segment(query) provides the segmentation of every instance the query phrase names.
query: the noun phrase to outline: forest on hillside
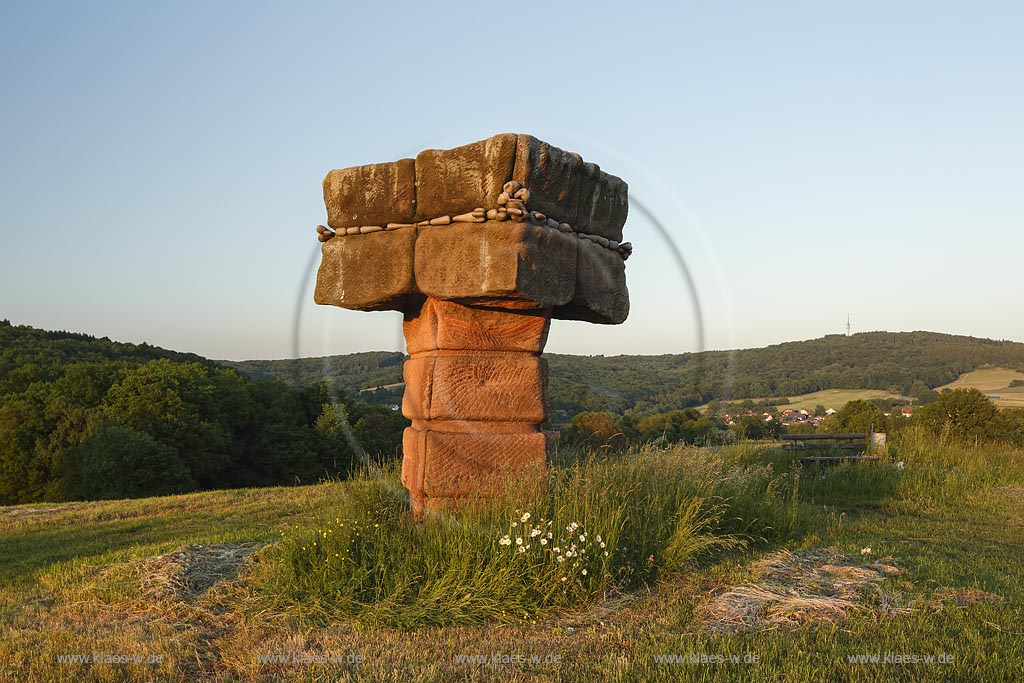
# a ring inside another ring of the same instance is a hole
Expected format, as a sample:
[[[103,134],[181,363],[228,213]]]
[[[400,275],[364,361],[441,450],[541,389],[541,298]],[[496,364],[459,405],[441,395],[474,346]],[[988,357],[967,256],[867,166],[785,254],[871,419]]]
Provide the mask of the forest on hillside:
[[[755,349],[649,356],[579,356],[545,353],[550,369],[549,394],[552,410],[564,410],[570,415],[585,411],[602,411],[647,416],[699,405],[715,400],[793,396],[831,388],[888,390],[906,396],[917,381],[932,389],[947,383],[964,373],[988,364],[1024,371],[1024,344],[926,332],[893,333],[873,332],[850,336],[832,335],[813,340],[786,343]],[[378,352],[310,359],[255,361],[230,364],[255,376],[278,379],[297,386],[325,379],[345,387],[349,393],[380,403],[393,402],[400,391],[360,391],[402,382],[402,353]]]
[[[403,354],[382,352],[278,361],[222,362],[144,344],[126,344],[75,333],[45,331],[1,321],[0,326],[0,504],[139,496],[217,488],[314,482],[325,477],[343,477],[362,459],[398,457],[407,420],[396,410],[401,396]],[[1024,344],[919,332],[833,336],[758,349],[654,356],[587,357],[549,354],[552,428],[562,431],[563,440],[589,444],[658,442],[723,443],[739,438],[776,438],[776,427],[750,417],[728,428],[718,416],[700,414],[692,407],[709,401],[793,395],[829,388],[883,389],[906,395],[947,383],[962,373],[987,364],[1024,370]],[[1019,430],[1001,424],[997,432],[1019,434]]]
[[[342,390],[317,381],[298,389],[279,381],[258,381],[213,361],[148,345],[124,344],[68,332],[48,332],[1,321],[0,326],[0,504],[145,496],[209,489],[317,482],[323,478],[344,476],[366,454],[395,457],[407,420],[395,411],[348,398]]]

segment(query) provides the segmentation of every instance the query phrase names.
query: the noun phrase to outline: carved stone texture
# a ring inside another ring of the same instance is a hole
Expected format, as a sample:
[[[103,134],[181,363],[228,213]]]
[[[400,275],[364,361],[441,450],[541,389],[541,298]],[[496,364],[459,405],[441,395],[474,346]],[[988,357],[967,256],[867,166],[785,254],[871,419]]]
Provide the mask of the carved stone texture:
[[[548,417],[546,361],[540,357],[550,325],[550,310],[522,301],[486,301],[470,305],[428,297],[420,307],[407,310],[403,327],[410,358],[403,367],[406,386],[402,409],[413,423],[403,436],[403,484],[409,491],[414,513],[452,507],[452,502],[490,491],[529,464],[544,463],[547,442],[538,425]]]
[[[317,302],[358,310],[403,310],[411,296],[519,298],[554,307],[553,317],[617,325],[624,320],[628,305],[622,258],[611,249],[609,258],[585,258],[579,248],[605,248],[586,240],[577,245],[573,234],[518,221],[488,221],[377,231],[334,238],[325,243],[315,296]],[[527,135],[503,134],[450,150],[425,150],[414,159],[329,171],[323,183],[329,226],[343,233],[346,228],[418,222],[469,213],[478,208],[494,208],[506,182],[515,181],[529,190],[529,208],[578,231],[620,242],[628,207],[626,182],[573,154]],[[617,290],[584,291],[587,282],[617,283]],[[409,277],[408,263],[413,263],[413,277]]]
[[[485,495],[544,464],[547,439],[538,426],[547,418],[547,364],[541,356],[552,317],[615,324],[625,321],[629,308],[623,254],[618,248],[628,208],[626,183],[578,156],[527,135],[503,134],[450,150],[424,150],[414,159],[331,171],[323,181],[324,198],[332,233],[321,227],[323,259],[317,277],[315,302],[359,310],[399,310],[405,313],[404,331],[410,359],[405,364],[404,414],[413,421],[404,434],[402,476],[416,514],[451,507],[475,494]]]

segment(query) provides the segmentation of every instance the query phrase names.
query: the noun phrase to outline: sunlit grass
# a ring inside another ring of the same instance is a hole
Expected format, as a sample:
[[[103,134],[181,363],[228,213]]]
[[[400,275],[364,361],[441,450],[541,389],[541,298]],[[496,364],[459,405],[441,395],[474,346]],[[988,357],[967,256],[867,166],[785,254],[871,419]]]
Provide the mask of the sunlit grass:
[[[801,524],[795,491],[796,478],[757,464],[746,465],[720,451],[679,447],[669,451],[644,450],[624,455],[587,456],[568,466],[551,468],[538,486],[506,490],[500,498],[466,507],[457,517],[439,515],[419,524],[408,522],[407,500],[397,482],[397,469],[363,474],[349,483],[349,493],[315,529],[299,527],[284,533],[271,566],[279,569],[267,576],[267,591],[292,598],[297,608],[323,618],[353,618],[362,622],[404,627],[532,619],[545,609],[585,605],[602,595],[625,592],[654,583],[662,573],[693,568],[693,561],[709,552],[794,537]]]

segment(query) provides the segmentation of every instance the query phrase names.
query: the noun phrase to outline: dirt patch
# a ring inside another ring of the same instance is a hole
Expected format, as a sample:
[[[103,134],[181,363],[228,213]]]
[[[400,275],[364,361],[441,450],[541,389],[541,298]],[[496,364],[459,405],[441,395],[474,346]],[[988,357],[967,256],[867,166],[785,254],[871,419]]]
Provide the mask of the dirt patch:
[[[248,557],[262,546],[258,543],[224,543],[213,545],[194,545],[180,551],[140,560],[139,573],[144,593],[172,594],[183,600],[192,601],[220,582],[233,579],[238,574]]]
[[[811,623],[836,623],[855,613],[870,611],[882,613],[909,613],[909,608],[899,606],[878,586],[884,578],[902,573],[890,557],[864,564],[857,564],[846,555],[832,548],[816,548],[797,552],[783,551],[777,552],[753,564],[751,568],[756,576],[756,582],[726,589],[698,609],[700,629],[718,632],[750,631],[799,626]]]

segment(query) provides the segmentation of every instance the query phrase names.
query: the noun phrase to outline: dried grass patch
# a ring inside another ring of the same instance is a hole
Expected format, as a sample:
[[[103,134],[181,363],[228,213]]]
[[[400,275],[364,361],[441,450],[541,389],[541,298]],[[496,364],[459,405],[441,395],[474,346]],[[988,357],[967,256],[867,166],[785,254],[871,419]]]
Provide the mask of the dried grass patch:
[[[179,551],[140,560],[133,569],[145,594],[155,597],[175,596],[182,600],[193,601],[219,582],[234,580],[249,556],[262,546],[257,543],[223,543],[214,545],[194,545]]]
[[[906,613],[910,608],[897,606],[881,589],[880,582],[890,576],[901,574],[902,570],[894,565],[891,557],[860,565],[836,549],[818,548],[798,552],[780,551],[754,563],[751,568],[757,578],[755,583],[730,588],[698,608],[698,623],[702,629],[717,632],[768,630],[783,627],[794,627],[814,623],[837,623],[856,613],[868,611],[883,613]]]

